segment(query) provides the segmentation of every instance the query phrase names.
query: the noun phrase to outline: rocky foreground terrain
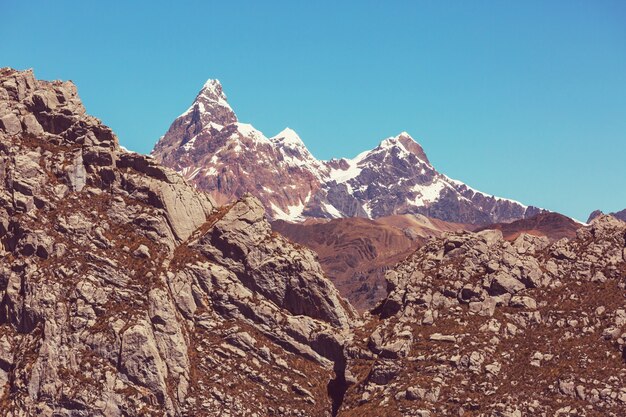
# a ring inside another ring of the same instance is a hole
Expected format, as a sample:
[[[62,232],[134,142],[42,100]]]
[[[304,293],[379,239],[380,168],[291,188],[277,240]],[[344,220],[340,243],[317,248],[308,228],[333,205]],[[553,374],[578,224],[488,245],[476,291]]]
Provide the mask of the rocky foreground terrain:
[[[333,398],[327,388],[344,378],[342,349],[356,320],[354,311],[324,276],[311,251],[296,247],[272,231],[260,203],[251,196],[219,209],[206,194],[195,191],[180,176],[142,156],[121,150],[112,131],[85,112],[72,83],[37,81],[32,73],[1,69],[0,74],[0,260],[0,411],[9,416],[258,415],[331,415]]]
[[[37,81],[31,72],[0,69],[0,414],[8,416],[444,416],[623,416],[626,411],[626,223],[601,215],[570,238],[555,240],[523,233],[507,241],[499,230],[446,233],[431,239],[385,275],[388,293],[374,310],[359,315],[327,279],[313,252],[272,232],[259,200],[248,195],[223,207],[189,185],[177,174],[147,157],[121,150],[114,134],[98,120],[86,114],[72,83]]]

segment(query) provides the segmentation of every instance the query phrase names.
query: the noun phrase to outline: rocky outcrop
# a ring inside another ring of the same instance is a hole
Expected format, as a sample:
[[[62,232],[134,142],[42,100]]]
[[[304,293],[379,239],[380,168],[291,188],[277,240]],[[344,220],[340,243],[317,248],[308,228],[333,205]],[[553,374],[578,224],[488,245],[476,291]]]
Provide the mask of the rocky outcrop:
[[[514,201],[495,197],[475,190],[438,172],[431,164],[422,147],[406,132],[383,140],[379,146],[352,159],[317,160],[308,150],[296,132],[288,128],[269,139],[249,124],[240,123],[226,100],[221,84],[216,80],[209,80],[203,87],[189,109],[179,116],[155,146],[152,155],[160,162],[174,169],[199,188],[208,192],[220,203],[230,202],[248,193],[255,195],[263,204],[269,217],[275,220],[300,221],[309,218],[363,217],[372,219],[399,214],[419,214],[455,223],[487,224],[512,221],[531,217],[543,211],[535,207],[528,207]]]
[[[273,234],[259,201],[249,196],[227,207],[217,207],[210,197],[187,184],[178,174],[155,163],[151,158],[122,150],[111,130],[85,112],[72,83],[37,81],[31,71],[21,72],[6,68],[0,70],[0,351],[0,408],[5,416],[232,415],[331,415],[334,398],[327,392],[329,384],[343,376],[343,348],[352,338],[351,328],[357,323],[355,312],[324,275],[312,252]]]
[[[624,299],[626,284],[626,224],[610,216],[600,216],[590,226],[580,228],[574,238],[550,242],[547,238],[521,234],[513,241],[504,240],[499,230],[454,234],[430,241],[386,276],[389,294],[375,310],[369,335],[351,347],[347,367],[357,380],[347,391],[340,415],[362,415],[374,409],[380,415],[396,416],[435,415],[535,415],[620,416],[626,408],[624,361],[626,349],[626,317]]]
[[[612,216],[623,221],[626,221],[626,209],[617,212],[609,213]],[[588,219],[587,222],[589,223],[596,218],[604,214],[603,212],[599,210],[595,210],[590,214]]]

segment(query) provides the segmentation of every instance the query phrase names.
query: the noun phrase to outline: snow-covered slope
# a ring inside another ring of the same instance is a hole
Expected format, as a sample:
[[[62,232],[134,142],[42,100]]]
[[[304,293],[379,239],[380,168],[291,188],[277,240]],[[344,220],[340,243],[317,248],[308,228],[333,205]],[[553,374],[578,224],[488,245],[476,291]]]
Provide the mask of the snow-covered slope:
[[[454,222],[481,224],[511,221],[532,216],[542,211],[514,201],[495,197],[475,190],[459,181],[451,179],[437,171],[430,163],[422,147],[406,132],[383,140],[376,148],[361,153],[352,159],[317,160],[309,151],[302,140],[294,130],[287,128],[269,139],[250,124],[240,123],[229,104],[218,80],[208,80],[190,107],[173,122],[169,130],[157,143],[152,154],[159,161],[175,169],[199,187],[211,193],[220,202],[230,201],[250,192],[262,200],[271,218],[298,222],[309,217],[365,217],[374,218],[396,214],[415,213]]]

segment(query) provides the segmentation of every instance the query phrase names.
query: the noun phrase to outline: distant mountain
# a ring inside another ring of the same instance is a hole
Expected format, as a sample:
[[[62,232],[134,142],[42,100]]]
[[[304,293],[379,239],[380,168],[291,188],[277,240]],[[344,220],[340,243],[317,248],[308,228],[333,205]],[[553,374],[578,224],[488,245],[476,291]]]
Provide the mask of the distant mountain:
[[[411,254],[429,238],[442,236],[444,232],[468,230],[469,226],[425,217],[421,215],[394,215],[371,220],[363,218],[313,219],[300,223],[293,223],[279,220],[272,223],[272,228],[292,241],[307,247],[317,253],[321,266],[343,296],[358,309],[363,311],[371,309],[386,296],[386,283],[384,279],[385,272]]]
[[[452,222],[479,224],[506,222],[531,217],[542,211],[538,208],[525,206],[517,202],[485,194],[440,173],[432,166],[421,146],[406,132],[383,140],[376,148],[362,153],[352,159],[317,160],[308,150],[296,132],[288,128],[273,137],[269,138],[249,124],[240,123],[229,104],[218,80],[208,80],[190,107],[173,122],[168,131],[157,143],[152,154],[160,163],[173,168],[201,189],[210,192],[219,204],[231,201],[249,192],[258,197],[265,206],[269,217],[290,221],[301,221],[306,218],[330,218],[353,217],[376,218],[398,214],[419,214]]]
[[[609,215],[621,220],[626,221],[626,209],[625,209],[618,212],[609,213]],[[594,210],[590,215],[587,221],[587,223],[589,223],[596,218],[604,214],[603,212],[599,210]]]
[[[491,229],[500,230],[506,240],[515,240],[520,234],[524,233],[536,236],[543,236],[547,237],[551,240],[557,240],[563,238],[574,238],[578,229],[583,225],[562,214],[546,212],[530,218],[516,221],[509,223],[498,223],[481,227],[475,231]]]

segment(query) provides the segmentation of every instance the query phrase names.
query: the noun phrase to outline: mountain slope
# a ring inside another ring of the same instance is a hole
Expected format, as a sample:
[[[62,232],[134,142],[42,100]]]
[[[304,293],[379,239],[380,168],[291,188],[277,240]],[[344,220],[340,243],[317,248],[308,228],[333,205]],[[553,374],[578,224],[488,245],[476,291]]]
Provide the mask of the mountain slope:
[[[544,236],[553,241],[563,238],[575,238],[577,230],[583,225],[565,216],[557,213],[542,213],[531,218],[519,220],[509,223],[500,223],[479,227],[476,231],[491,229],[496,229],[502,232],[506,240],[515,240],[520,234],[524,233],[539,236]]]
[[[229,202],[249,192],[261,199],[270,218],[292,221],[300,221],[306,218],[324,218],[357,217],[376,218],[398,214],[419,214],[452,222],[471,224],[485,224],[511,221],[539,214],[540,209],[526,206],[514,201],[495,197],[475,190],[438,172],[430,163],[422,147],[406,132],[383,140],[379,146],[352,159],[316,160],[296,133],[289,128],[269,139],[250,125],[240,123],[229,105],[218,81],[208,80],[188,110],[175,119],[168,131],[157,143],[152,154],[158,161],[178,171],[188,180],[209,193],[219,202]]]
[[[328,220],[310,220],[300,223],[292,223],[279,220],[272,223],[272,228],[292,241],[305,246],[317,253],[321,266],[343,296],[356,308],[363,311],[370,310],[386,296],[384,273],[408,256],[431,237],[441,236],[444,232],[465,230],[467,226],[428,218],[420,215],[396,215],[373,220],[361,218],[344,218]]]

